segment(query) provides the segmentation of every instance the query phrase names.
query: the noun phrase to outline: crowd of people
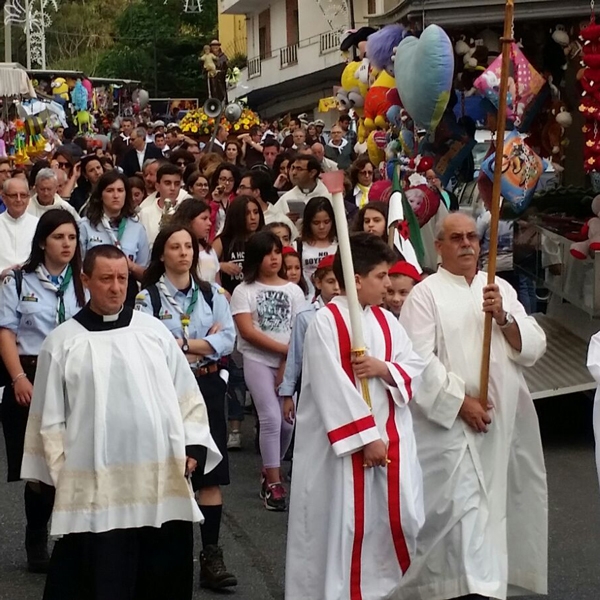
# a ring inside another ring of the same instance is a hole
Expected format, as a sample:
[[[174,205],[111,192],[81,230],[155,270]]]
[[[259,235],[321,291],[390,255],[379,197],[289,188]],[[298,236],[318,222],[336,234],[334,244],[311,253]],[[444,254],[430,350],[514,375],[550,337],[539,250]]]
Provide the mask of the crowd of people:
[[[388,245],[388,203],[392,184],[357,146],[350,118],[343,115],[327,134],[322,123],[291,119],[282,132],[277,121],[267,122],[234,139],[220,126],[211,148],[183,135],[177,124],[145,126],[126,117],[107,151],[85,151],[81,140],[68,138],[52,155],[16,172],[8,159],[0,159],[0,273],[0,379],[9,481],[25,480],[26,550],[29,570],[48,573],[44,599],[192,598],[193,522],[201,521],[200,586],[216,590],[237,586],[237,578],[226,566],[220,539],[222,487],[230,484],[228,453],[243,449],[242,420],[255,414],[256,444],[262,460],[258,494],[267,511],[290,511],[286,589],[287,599],[402,599],[506,598],[508,585],[543,593],[546,583],[546,485],[539,431],[520,365],[533,364],[544,351],[545,337],[505,280],[488,286],[480,269],[480,234],[473,219],[462,215],[432,169],[426,180],[445,208],[431,242],[437,268],[419,269]],[[349,312],[328,174],[337,171],[344,177],[344,203],[367,350],[364,356],[351,356]],[[488,410],[478,400],[481,328],[486,311],[495,319]],[[48,525],[52,516],[51,535],[62,536],[48,555]],[[283,457],[293,452],[293,470],[282,470]],[[370,400],[366,403],[357,380],[367,380]]]

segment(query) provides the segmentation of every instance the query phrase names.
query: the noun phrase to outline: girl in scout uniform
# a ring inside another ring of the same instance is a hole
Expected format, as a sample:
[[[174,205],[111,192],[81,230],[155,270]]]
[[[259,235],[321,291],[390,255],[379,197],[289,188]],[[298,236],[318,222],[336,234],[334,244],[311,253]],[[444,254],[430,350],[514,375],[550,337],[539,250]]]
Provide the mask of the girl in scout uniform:
[[[149,244],[145,229],[136,216],[130,185],[127,178],[120,172],[113,170],[102,176],[91,196],[86,213],[80,224],[82,252],[84,256],[89,248],[102,244],[111,244],[120,248],[127,255],[130,273],[127,296],[125,304],[133,307],[138,289],[137,281],[140,281],[150,258]]]
[[[200,556],[201,567],[200,582],[202,587],[220,589],[237,585],[237,580],[225,567],[222,551],[218,544],[222,507],[221,485],[229,485],[229,475],[227,451],[227,426],[225,412],[226,381],[220,374],[217,360],[233,352],[235,337],[234,324],[226,297],[220,287],[200,280],[197,274],[199,247],[195,235],[186,227],[172,224],[162,228],[153,245],[151,261],[142,281],[143,291],[136,297],[136,308],[160,319],[177,340],[195,375],[206,404],[211,434],[223,457],[218,466],[206,475],[199,468],[192,476],[193,487],[198,493],[198,501],[205,520],[201,527],[203,550]]]
[[[38,354],[45,338],[58,325],[78,312],[85,303],[85,294],[81,279],[81,258],[78,226],[74,218],[67,210],[55,209],[47,212],[40,218],[33,238],[31,253],[25,264],[5,277],[0,288],[0,354],[3,364],[0,384],[5,386],[1,407],[8,466],[8,481],[19,481],[29,407],[31,401]],[[28,482],[25,487],[26,537],[25,543],[29,570],[33,572],[46,572],[49,560],[47,545],[47,525],[53,508],[54,490],[49,485]]]

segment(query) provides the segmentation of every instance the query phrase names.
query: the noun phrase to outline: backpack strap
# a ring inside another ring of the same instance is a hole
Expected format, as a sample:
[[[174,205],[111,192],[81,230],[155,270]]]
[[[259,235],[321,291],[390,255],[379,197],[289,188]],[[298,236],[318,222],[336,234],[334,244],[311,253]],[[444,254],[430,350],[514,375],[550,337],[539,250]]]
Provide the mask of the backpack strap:
[[[14,268],[13,273],[15,280],[17,295],[17,299],[19,300],[21,295],[22,289],[23,276],[23,272],[22,269],[15,269]]]
[[[214,292],[212,287],[209,283],[201,282],[199,288],[204,300],[209,307],[212,313],[213,312],[213,308],[214,300],[213,302]]]
[[[153,315],[156,319],[160,317],[160,309],[162,305],[161,299],[160,297],[160,293],[156,284],[152,284],[146,288],[148,292],[152,306],[153,310]]]

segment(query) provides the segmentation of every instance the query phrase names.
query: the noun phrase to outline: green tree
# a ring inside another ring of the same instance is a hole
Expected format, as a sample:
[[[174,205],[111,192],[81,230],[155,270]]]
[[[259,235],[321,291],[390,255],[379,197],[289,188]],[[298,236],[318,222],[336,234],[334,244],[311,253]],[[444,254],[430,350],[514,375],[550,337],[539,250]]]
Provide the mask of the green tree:
[[[183,13],[184,0],[155,0],[138,0],[130,3],[117,18],[114,27],[114,45],[103,54],[98,66],[98,76],[139,79],[154,97],[206,97],[206,83],[198,59],[203,47],[215,34],[217,26],[217,0],[203,0],[201,13]]]

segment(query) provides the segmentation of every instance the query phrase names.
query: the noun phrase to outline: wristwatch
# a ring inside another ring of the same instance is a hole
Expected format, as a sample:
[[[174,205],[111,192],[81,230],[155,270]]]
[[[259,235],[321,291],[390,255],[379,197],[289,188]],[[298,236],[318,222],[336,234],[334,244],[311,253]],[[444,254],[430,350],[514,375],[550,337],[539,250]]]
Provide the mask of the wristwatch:
[[[500,329],[505,329],[509,327],[514,323],[515,323],[515,319],[514,318],[510,313],[506,312],[506,315],[504,324],[500,325],[499,324]]]
[[[187,354],[188,353],[190,349],[188,341],[184,339],[181,348],[183,352]]]

